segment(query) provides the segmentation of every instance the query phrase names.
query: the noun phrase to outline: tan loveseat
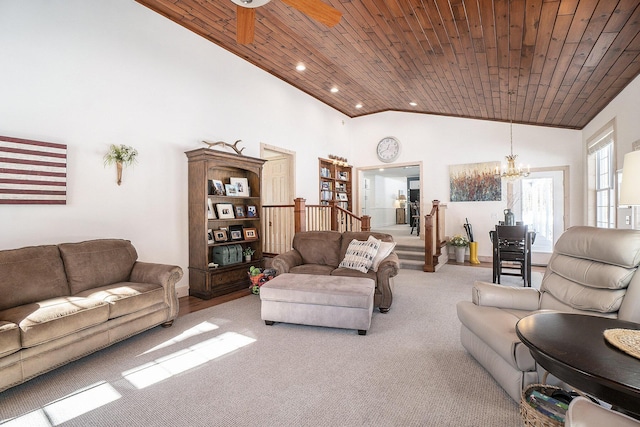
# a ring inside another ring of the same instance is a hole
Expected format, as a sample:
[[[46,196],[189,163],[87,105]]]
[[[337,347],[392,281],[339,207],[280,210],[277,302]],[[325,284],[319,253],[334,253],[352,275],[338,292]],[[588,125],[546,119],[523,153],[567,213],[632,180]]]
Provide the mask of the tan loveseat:
[[[157,325],[170,326],[179,311],[175,287],[183,273],[181,267],[138,262],[136,249],[126,240],[104,239],[83,242],[29,247],[0,251],[0,391],[24,382],[36,376]]]
[[[640,323],[640,274],[636,274],[640,260],[640,231],[634,230],[604,229],[581,226],[568,229],[557,241],[539,290],[531,288],[516,288],[480,282],[476,282],[472,290],[472,301],[462,301],[457,304],[457,313],[461,324],[461,342],[467,350],[494,378],[514,400],[519,401],[522,390],[530,384],[541,382],[543,369],[538,367],[529,350],[517,337],[515,327],[518,320],[537,310],[552,310],[613,317],[632,322]]]
[[[342,233],[335,231],[309,231],[296,233],[293,240],[292,250],[277,256],[273,259],[272,267],[276,270],[277,274],[288,273],[326,275],[372,278],[375,283],[374,306],[379,308],[380,312],[386,312],[390,309],[393,298],[392,292],[393,278],[399,273],[399,258],[393,251],[381,261],[376,271],[371,269],[364,273],[350,268],[338,267],[345,256],[350,242],[354,239],[365,242],[371,235],[384,242],[393,242],[393,238],[390,234],[371,232],[346,232]]]

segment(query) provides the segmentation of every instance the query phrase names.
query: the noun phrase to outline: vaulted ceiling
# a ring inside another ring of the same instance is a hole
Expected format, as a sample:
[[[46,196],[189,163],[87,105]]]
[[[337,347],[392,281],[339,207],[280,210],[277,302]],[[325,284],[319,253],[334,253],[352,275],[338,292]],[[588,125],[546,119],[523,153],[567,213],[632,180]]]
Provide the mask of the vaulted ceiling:
[[[350,117],[355,117],[385,111],[406,111],[478,119],[493,120],[577,129],[581,129],[617,95],[640,71],[640,0],[322,0],[342,12],[341,22],[330,28],[317,22],[280,0],[274,0],[256,9],[255,38],[254,43],[243,45],[236,42],[236,5],[229,0],[135,0],[279,78]],[[295,70],[298,64],[305,64],[305,71]]]

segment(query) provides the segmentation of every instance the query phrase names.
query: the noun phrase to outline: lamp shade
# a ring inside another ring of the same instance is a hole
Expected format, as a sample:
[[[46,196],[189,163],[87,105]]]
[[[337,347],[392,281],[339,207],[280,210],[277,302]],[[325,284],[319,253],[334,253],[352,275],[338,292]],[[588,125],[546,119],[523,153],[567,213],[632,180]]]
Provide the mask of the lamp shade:
[[[629,153],[625,154],[624,159],[622,177],[620,196],[620,205],[640,205],[640,151],[634,151]]]

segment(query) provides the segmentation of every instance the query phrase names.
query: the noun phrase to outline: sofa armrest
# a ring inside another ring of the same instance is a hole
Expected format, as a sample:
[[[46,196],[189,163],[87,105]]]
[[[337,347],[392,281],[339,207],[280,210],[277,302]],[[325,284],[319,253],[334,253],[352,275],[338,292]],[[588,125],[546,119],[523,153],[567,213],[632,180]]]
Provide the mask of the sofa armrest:
[[[130,282],[145,283],[151,283],[161,285],[164,289],[165,300],[169,307],[169,317],[166,321],[171,321],[177,317],[179,306],[175,286],[178,281],[183,277],[183,270],[178,266],[141,262],[137,261],[134,265],[130,277]]]
[[[297,250],[293,249],[292,250],[276,256],[273,260],[271,265],[278,275],[289,272],[291,268],[302,264],[302,256]]]
[[[476,281],[472,289],[472,299],[473,303],[479,306],[485,306],[533,311],[539,309],[540,293],[537,289],[529,288],[517,288],[478,281]]]
[[[392,288],[392,278],[398,274],[400,266],[399,258],[395,252],[392,252],[379,264],[376,276],[378,290],[381,294],[381,298],[379,308],[381,312],[387,312],[391,306],[393,297]]]

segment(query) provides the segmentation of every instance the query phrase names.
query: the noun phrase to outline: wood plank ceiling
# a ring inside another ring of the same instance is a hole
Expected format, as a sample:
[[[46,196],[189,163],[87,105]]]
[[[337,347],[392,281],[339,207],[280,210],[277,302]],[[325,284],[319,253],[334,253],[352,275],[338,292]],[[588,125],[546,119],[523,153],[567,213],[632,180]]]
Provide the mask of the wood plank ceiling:
[[[339,24],[331,28],[319,24],[280,0],[274,0],[256,9],[255,41],[247,46],[236,43],[236,5],[229,0],[135,0],[303,91],[350,117],[354,117],[385,111],[406,111],[478,119],[493,120],[577,129],[581,129],[617,95],[640,71],[640,0],[323,0],[343,13]],[[298,63],[307,66],[303,72],[295,70]],[[340,91],[329,92],[334,87]]]

